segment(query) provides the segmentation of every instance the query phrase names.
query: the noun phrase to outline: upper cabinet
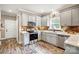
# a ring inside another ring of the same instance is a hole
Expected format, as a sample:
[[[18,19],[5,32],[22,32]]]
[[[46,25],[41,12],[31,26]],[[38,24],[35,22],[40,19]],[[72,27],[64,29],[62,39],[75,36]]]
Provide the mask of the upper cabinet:
[[[36,17],[33,15],[29,15],[29,21],[31,22],[35,22],[36,21]]]
[[[50,16],[48,14],[46,18],[47,18],[47,26],[50,26]]]
[[[41,20],[41,25],[44,26],[50,26],[50,19],[49,15],[45,15],[47,16],[43,16]]]
[[[19,21],[21,24],[19,25],[28,26],[28,22],[35,22],[36,24],[36,26],[41,26],[41,17],[37,15],[31,15],[26,13],[22,13],[18,15],[21,15],[19,17]]]
[[[43,16],[41,22],[41,26],[47,26],[47,20],[46,16]]]
[[[79,7],[75,7],[77,6],[70,8],[60,13],[60,16],[61,26],[79,26]]]
[[[72,26],[79,26],[79,8],[74,9],[70,10],[72,11]]]
[[[62,22],[60,22],[62,26],[71,26],[71,10],[66,10],[68,11],[65,11],[61,13],[60,14],[60,21]]]
[[[41,26],[41,17],[40,16],[36,16],[36,26]]]

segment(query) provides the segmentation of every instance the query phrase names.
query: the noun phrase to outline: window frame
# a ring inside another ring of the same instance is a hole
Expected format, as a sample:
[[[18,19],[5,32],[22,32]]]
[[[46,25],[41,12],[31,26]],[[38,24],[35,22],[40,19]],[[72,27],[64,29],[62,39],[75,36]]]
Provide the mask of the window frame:
[[[55,18],[50,18],[50,25],[51,29],[61,30],[60,19],[60,17],[53,17]],[[52,21],[56,19],[60,20],[59,21],[59,23],[55,23]],[[59,28],[54,27],[54,24],[59,24]]]

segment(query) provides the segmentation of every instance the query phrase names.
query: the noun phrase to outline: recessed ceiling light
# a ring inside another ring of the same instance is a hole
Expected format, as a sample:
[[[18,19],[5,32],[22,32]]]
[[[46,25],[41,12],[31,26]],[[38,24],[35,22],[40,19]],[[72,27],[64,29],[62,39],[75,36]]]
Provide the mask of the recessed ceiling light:
[[[41,13],[45,12],[43,11],[45,10],[41,10]]]
[[[52,13],[54,11],[53,7],[52,9]]]
[[[9,10],[9,12],[12,12],[12,10]]]

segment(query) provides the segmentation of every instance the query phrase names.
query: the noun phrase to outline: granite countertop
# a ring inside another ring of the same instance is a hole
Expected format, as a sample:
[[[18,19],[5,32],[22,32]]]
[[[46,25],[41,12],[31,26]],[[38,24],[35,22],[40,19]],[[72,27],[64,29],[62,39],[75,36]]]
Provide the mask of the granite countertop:
[[[57,32],[46,30],[40,30],[36,32],[36,33],[40,31],[40,32],[44,32],[49,33],[60,35],[71,36],[73,36],[71,34],[67,34],[66,32],[57,31]],[[20,33],[24,34],[22,33],[29,33],[26,31],[21,31]],[[31,34],[32,34],[32,33],[31,32]]]
[[[58,31],[56,32],[48,30],[39,30],[36,32],[40,32],[38,31],[42,32],[53,33],[53,34],[62,35],[70,36],[72,35],[68,34],[65,32]],[[27,31],[20,31],[20,33],[23,33],[21,34],[26,33],[27,33]]]
[[[29,33],[26,31],[20,31],[20,33],[24,34],[25,33]]]
[[[67,32],[56,31],[57,32],[46,30],[41,30],[41,32],[54,33],[52,34],[63,35],[70,36],[72,35],[65,33]]]
[[[30,33],[26,31],[21,31],[20,33],[24,34],[28,33],[29,34],[37,34],[39,32],[36,32]]]
[[[65,42],[65,44],[67,44],[77,47],[79,47],[79,35],[77,34],[78,35],[74,35],[68,38]]]

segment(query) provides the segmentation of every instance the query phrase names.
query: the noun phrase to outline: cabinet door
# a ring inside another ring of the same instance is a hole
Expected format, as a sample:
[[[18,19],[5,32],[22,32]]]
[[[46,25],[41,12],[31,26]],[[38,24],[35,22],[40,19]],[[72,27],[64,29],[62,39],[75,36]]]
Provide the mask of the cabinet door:
[[[22,25],[27,25],[28,21],[28,15],[23,13],[22,16]]]
[[[48,14],[47,19],[47,26],[50,26],[50,18]]]
[[[61,25],[64,26],[71,26],[71,10],[67,10],[69,11],[62,12],[60,15]]]
[[[29,15],[29,20],[27,21],[32,21],[32,16]]]
[[[23,39],[22,37],[23,41],[23,44],[26,45],[30,43],[29,35],[30,34],[26,33],[21,35],[23,35]]]
[[[62,12],[60,15],[60,22],[61,26],[66,26],[66,16],[65,12]]]
[[[44,32],[42,32],[42,40],[46,41],[46,33]]]
[[[41,25],[43,26],[47,26],[47,20],[45,16],[43,18],[42,16]]]
[[[32,21],[36,23],[36,16],[32,16]]]
[[[65,12],[66,16],[66,17],[67,21],[66,19],[67,26],[71,26],[71,10]]]
[[[27,21],[31,22],[35,22],[36,24],[36,16],[32,15],[29,15],[29,20]]]
[[[38,40],[39,40],[43,39],[41,38],[42,34],[41,36],[41,31],[38,31]]]
[[[64,36],[58,36],[57,45],[59,47],[64,48],[64,44],[65,38]]]
[[[36,26],[41,26],[41,17],[40,16],[36,16]]]
[[[52,33],[46,33],[47,37],[46,35],[46,41],[56,46],[58,45],[56,45],[57,41],[57,35]]]
[[[77,9],[72,9],[72,26],[79,26],[79,8],[75,8]]]

